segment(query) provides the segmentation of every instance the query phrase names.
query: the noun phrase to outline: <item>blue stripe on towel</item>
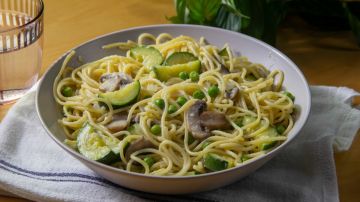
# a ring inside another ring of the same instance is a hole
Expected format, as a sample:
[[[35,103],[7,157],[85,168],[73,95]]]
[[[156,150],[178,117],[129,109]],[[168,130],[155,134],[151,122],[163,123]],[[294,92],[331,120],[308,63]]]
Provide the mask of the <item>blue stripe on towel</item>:
[[[76,177],[94,181],[99,183],[103,183],[109,185],[116,186],[118,186],[113,183],[101,178],[83,174],[77,173],[63,172],[59,173],[59,172],[54,173],[46,172],[39,172],[27,170],[23,168],[21,168],[10,163],[0,159],[0,164],[5,165],[3,166],[9,167],[18,171],[21,172],[33,175],[33,176],[48,177]]]
[[[100,183],[95,182],[91,181],[81,180],[73,180],[65,179],[61,179],[45,178],[47,179],[32,176],[28,175],[9,169],[4,166],[0,165],[0,168],[9,172],[13,174],[22,176],[38,180],[48,181],[59,182],[75,182],[88,183],[97,185],[101,186],[106,187],[106,186]]]

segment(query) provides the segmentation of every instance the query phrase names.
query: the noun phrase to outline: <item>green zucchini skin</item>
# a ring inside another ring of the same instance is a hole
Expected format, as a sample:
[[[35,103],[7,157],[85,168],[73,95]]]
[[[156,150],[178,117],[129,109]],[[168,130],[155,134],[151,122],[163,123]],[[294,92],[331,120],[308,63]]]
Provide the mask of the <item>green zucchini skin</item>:
[[[151,69],[153,66],[162,64],[163,60],[163,58],[160,52],[156,48],[152,47],[135,47],[130,50],[130,55],[135,59],[143,63],[147,68]]]
[[[188,52],[176,52],[172,54],[165,60],[164,65],[168,66],[178,64],[184,64],[193,61],[197,60],[199,59],[192,54]]]
[[[223,159],[219,156],[215,154],[211,153],[207,154],[206,154],[204,158],[204,167],[211,171],[220,171],[228,168],[228,161],[227,161]]]
[[[274,137],[279,135],[277,131],[274,127],[270,127],[261,134],[267,136],[271,137]],[[260,145],[260,149],[263,150],[268,150],[274,147],[278,142],[279,141],[270,141],[272,142],[263,143]]]
[[[157,65],[159,66],[154,66],[153,70],[157,78],[161,81],[166,81],[174,77],[178,77],[179,73],[181,72],[185,72],[190,73],[194,71],[199,73],[201,68],[201,63],[199,60],[195,60],[184,64],[179,64],[168,66],[163,66]]]
[[[79,132],[77,139],[77,143],[78,151],[84,156],[89,159],[97,161],[106,164],[110,164],[115,162],[119,160],[120,159],[119,155],[116,155],[110,147],[106,145],[105,141],[102,139],[100,135],[96,133],[93,127],[88,123],[87,122]]]
[[[134,82],[127,85],[119,90],[112,92],[108,92],[100,94],[99,96],[103,98],[108,99],[114,108],[120,108],[135,103],[139,95],[141,90],[141,86],[139,81],[134,81]]]

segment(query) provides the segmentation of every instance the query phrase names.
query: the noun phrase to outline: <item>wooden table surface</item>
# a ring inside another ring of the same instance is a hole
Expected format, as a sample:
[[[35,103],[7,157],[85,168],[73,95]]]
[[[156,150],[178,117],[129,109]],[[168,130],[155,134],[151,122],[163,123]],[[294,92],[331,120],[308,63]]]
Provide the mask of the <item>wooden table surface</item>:
[[[41,74],[45,71],[50,64],[67,50],[97,36],[118,30],[136,26],[167,23],[165,17],[174,15],[173,1],[167,0],[135,0],[131,1],[107,0],[45,0],[45,22],[43,62]],[[360,48],[357,47],[355,39],[349,31],[322,32],[306,24],[298,18],[289,18],[279,31],[278,48],[291,58],[302,70],[310,84],[323,85],[346,86],[360,91]],[[336,166],[341,201],[347,202],[359,200],[360,194],[357,186],[360,181],[360,138],[356,137],[350,151],[335,154]],[[0,196],[0,201],[11,202],[28,200],[22,199]],[[4,116],[11,105],[0,106],[0,121]]]

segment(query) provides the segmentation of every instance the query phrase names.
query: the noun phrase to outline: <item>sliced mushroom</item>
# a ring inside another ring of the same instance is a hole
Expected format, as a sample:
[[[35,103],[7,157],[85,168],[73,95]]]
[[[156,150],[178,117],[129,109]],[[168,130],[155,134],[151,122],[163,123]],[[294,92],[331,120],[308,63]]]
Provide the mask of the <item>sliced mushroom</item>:
[[[105,74],[101,75],[100,80],[99,78],[100,83],[104,83],[105,81],[110,79],[116,76],[118,74],[114,73],[107,73],[109,74]]]
[[[267,77],[269,74],[270,73],[269,70],[268,70],[261,66],[257,66],[256,71],[257,69],[257,73],[258,73],[260,77],[264,78],[268,78]]]
[[[105,126],[112,132],[118,132],[124,130],[127,126],[127,114],[114,114],[112,118],[112,121],[108,124]]]
[[[120,84],[121,86],[119,87],[122,87],[133,82],[133,80],[131,76],[127,74],[123,73],[119,73],[120,78],[121,78]]]
[[[203,139],[209,136],[210,136],[210,131],[206,128],[203,127],[200,120],[200,116],[207,108],[206,102],[202,100],[198,100],[190,107],[187,113],[187,120],[189,125],[189,129],[195,139]]]
[[[212,130],[219,129],[227,130],[232,128],[231,124],[228,121],[223,113],[212,111],[206,111],[207,106],[205,101],[201,100],[199,100],[194,103],[189,109],[187,113],[187,119],[189,126],[189,130],[192,134],[192,136],[196,139],[204,139],[210,136],[211,135],[210,131]]]
[[[131,143],[130,144],[128,148],[127,148],[125,153],[125,157],[128,161],[130,158],[131,154],[139,150],[147,148],[156,148],[156,147],[152,142],[148,140],[143,137]]]
[[[137,114],[135,115],[131,118],[131,123],[134,124],[135,123],[139,123],[140,121],[140,115]]]
[[[226,118],[225,114],[219,112],[213,111],[204,111],[200,116],[200,121],[202,126],[210,130],[216,130],[214,129],[224,130],[231,129],[232,127],[228,120]]]
[[[128,75],[121,72],[117,72],[119,73],[114,73],[102,75],[100,78],[101,85],[100,86],[100,90],[104,92],[111,92],[119,89],[123,86],[132,82],[132,78]]]
[[[115,76],[114,77],[110,77],[110,78],[106,80],[100,85],[99,89],[104,92],[111,92],[116,90],[119,89],[121,79],[119,77]]]
[[[229,99],[234,100],[238,94],[239,93],[239,89],[236,87],[235,87],[231,89],[226,91],[225,96],[228,100]]]

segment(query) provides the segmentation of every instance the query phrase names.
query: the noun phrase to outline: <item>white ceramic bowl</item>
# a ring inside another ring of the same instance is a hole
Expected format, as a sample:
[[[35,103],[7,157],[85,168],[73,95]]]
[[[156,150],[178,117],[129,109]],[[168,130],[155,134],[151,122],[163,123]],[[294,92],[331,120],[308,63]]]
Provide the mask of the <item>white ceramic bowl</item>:
[[[294,139],[306,122],[310,109],[310,93],[308,85],[302,73],[290,59],[274,48],[254,38],[241,34],[221,29],[203,26],[187,25],[154,25],[156,26],[137,27],[108,34],[89,41],[75,48],[76,54],[82,58],[86,62],[90,62],[111,54],[120,54],[119,50],[115,49],[109,50],[103,50],[101,46],[112,43],[129,40],[136,40],[139,34],[146,32],[156,35],[166,32],[174,36],[183,35],[187,35],[199,39],[202,35],[211,44],[221,47],[227,42],[236,54],[240,54],[248,57],[250,61],[260,63],[271,69],[276,68],[282,70],[285,74],[284,86],[296,96],[295,103],[300,110],[293,128],[288,135],[288,139],[281,145],[265,155],[255,159],[250,160],[240,166],[223,171],[210,173],[196,176],[178,177],[165,177],[151,176],[129,172],[118,169],[90,160],[63,144],[65,137],[64,131],[59,125],[57,120],[62,118],[61,110],[53,98],[52,90],[54,80],[60,69],[62,63],[67,53],[62,56],[49,68],[41,82],[37,94],[37,98],[36,105],[38,114],[44,127],[52,139],[67,152],[76,158],[88,167],[105,178],[115,183],[128,188],[147,192],[167,194],[179,194],[190,193],[214,189],[231,183],[238,180],[259,168],[277,154],[283,150],[286,145]],[[69,65],[79,66],[77,59],[73,59]]]

